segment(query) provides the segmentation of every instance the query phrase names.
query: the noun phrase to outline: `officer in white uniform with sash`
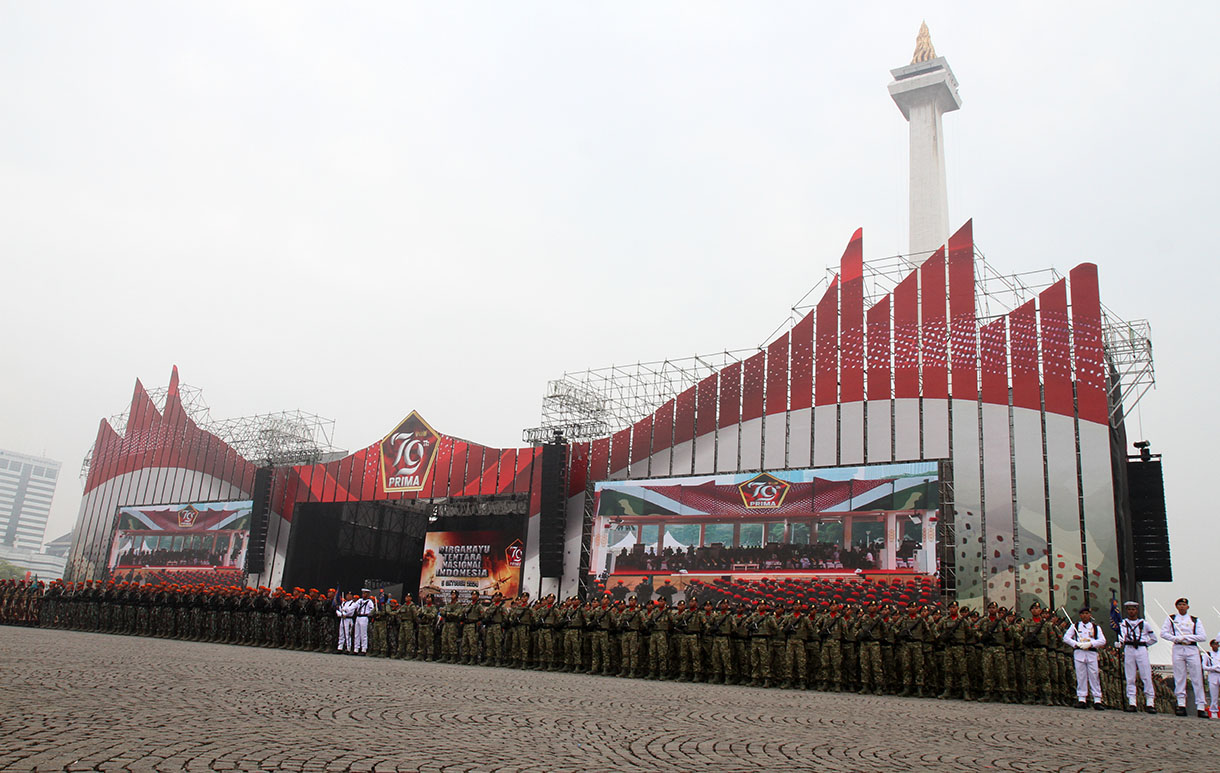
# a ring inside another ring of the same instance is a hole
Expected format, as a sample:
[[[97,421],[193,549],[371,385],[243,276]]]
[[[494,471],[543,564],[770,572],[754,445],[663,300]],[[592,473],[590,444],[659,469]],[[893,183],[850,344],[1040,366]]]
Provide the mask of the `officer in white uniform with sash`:
[[[336,609],[336,613],[340,620],[338,643],[338,651],[354,652],[352,640],[353,622],[355,611],[355,602],[352,598],[353,594],[349,593]]]
[[[1125,617],[1121,620],[1115,646],[1123,651],[1127,696],[1127,703],[1123,710],[1129,712],[1139,711],[1136,705],[1137,693],[1136,681],[1137,677],[1142,681],[1146,704],[1145,711],[1151,714],[1157,713],[1154,706],[1155,695],[1150,666],[1148,647],[1157,641],[1157,635],[1153,624],[1139,616],[1139,604],[1133,601],[1129,601],[1124,604]]]
[[[1092,621],[1090,608],[1086,607],[1080,610],[1080,619],[1065,631],[1063,638],[1064,643],[1073,648],[1077,688],[1078,708],[1085,708],[1091,692],[1094,709],[1104,710],[1099,674],[1098,651],[1107,644],[1104,634],[1099,626]]]
[[[368,629],[370,618],[376,609],[376,603],[371,596],[371,590],[363,589],[361,598],[356,599],[353,603],[354,627],[354,642],[353,651],[360,654],[366,654],[368,649]]]
[[[1179,716],[1186,716],[1186,679],[1191,681],[1195,695],[1197,714],[1200,718],[1207,718],[1204,700],[1204,687],[1198,643],[1207,641],[1206,631],[1198,618],[1188,614],[1189,604],[1187,598],[1179,598],[1175,603],[1177,613],[1169,615],[1162,628],[1161,637],[1173,643],[1172,658],[1177,706],[1175,713]]]
[[[1203,659],[1203,669],[1208,684],[1209,702],[1209,714],[1213,717],[1220,717],[1220,708],[1218,708],[1218,698],[1220,698],[1220,642],[1213,638],[1210,642],[1210,650],[1204,652]]]

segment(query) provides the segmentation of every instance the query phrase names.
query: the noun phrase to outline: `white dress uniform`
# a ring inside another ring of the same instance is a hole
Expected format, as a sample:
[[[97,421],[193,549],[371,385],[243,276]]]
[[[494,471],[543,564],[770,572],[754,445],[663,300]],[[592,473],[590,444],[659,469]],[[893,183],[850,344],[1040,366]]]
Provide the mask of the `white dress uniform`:
[[[1115,646],[1123,650],[1127,697],[1129,705],[1136,706],[1137,692],[1136,681],[1138,677],[1142,682],[1147,706],[1153,706],[1155,697],[1149,658],[1148,647],[1158,640],[1153,624],[1145,619],[1129,619],[1124,617],[1121,621]]]
[[[1199,619],[1190,615],[1173,614],[1169,616],[1162,628],[1161,637],[1173,643],[1172,660],[1175,684],[1175,692],[1178,707],[1186,707],[1186,680],[1190,679],[1194,687],[1197,710],[1204,711],[1204,688],[1198,644],[1207,640],[1206,632]]]
[[[338,638],[338,651],[353,651],[352,642],[353,621],[355,612],[355,601],[342,601],[336,611],[340,619],[339,633]]]
[[[1206,650],[1203,654],[1203,663],[1202,667],[1207,679],[1209,698],[1209,709],[1213,716],[1217,716],[1218,706],[1218,698],[1220,698],[1220,651]]]
[[[357,652],[366,653],[368,649],[368,629],[370,618],[376,608],[375,600],[361,598],[353,601],[353,610],[355,623],[354,630],[354,644],[353,651]]]
[[[1103,701],[1100,682],[1098,659],[1098,650],[1106,645],[1105,635],[1095,621],[1086,622],[1078,621],[1067,629],[1063,637],[1063,642],[1074,649],[1074,663],[1077,682],[1077,698],[1080,703],[1085,703],[1091,692],[1094,703],[1100,705]]]

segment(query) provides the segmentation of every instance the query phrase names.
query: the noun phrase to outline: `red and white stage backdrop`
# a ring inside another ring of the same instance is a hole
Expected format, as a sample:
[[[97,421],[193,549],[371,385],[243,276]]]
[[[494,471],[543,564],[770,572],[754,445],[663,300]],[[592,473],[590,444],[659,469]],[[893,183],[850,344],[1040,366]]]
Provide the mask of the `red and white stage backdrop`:
[[[598,481],[948,459],[952,477],[955,537],[956,593],[961,601],[1025,605],[1034,598],[1077,606],[1087,595],[1106,601],[1117,591],[1119,569],[1097,267],[1086,262],[1008,315],[978,319],[971,224],[967,224],[882,300],[864,308],[862,233],[857,230],[841,260],[840,273],[812,312],[754,356],[716,372],[624,431],[569,447],[569,495],[563,594],[577,589],[586,484]],[[294,503],[527,493],[530,516],[523,587],[536,589],[540,448],[488,448],[434,432],[414,413],[381,440],[335,463],[280,469],[274,482],[266,571],[249,581],[275,585],[282,570]],[[176,371],[165,410],[159,414],[138,383],[124,437],[101,422],[68,571],[80,577],[99,575],[115,512],[122,505],[248,498],[254,467],[189,421],[175,397]]]
[[[628,429],[573,448],[570,480],[575,494],[590,481],[949,459],[952,479],[955,534],[956,595],[972,605],[991,599],[1008,606],[1037,599],[1076,606],[1088,595],[1107,602],[1118,589],[1119,569],[1097,267],[1086,262],[1008,315],[979,320],[970,222],[870,309],[864,306],[862,234],[857,230],[842,257],[840,271],[812,312],[753,356],[704,379]],[[575,575],[581,503],[569,501],[569,576]]]
[[[527,542],[525,587],[537,587],[537,520],[542,448],[492,448],[437,433],[414,411],[381,439],[341,459],[322,464],[280,467],[273,474],[265,572],[248,577],[249,584],[277,586],[282,575],[295,504],[310,502],[332,503],[514,494],[523,497],[531,515]],[[79,579],[101,578],[106,570],[109,547],[119,509],[125,506],[251,498],[256,467],[212,434],[201,429],[185,414],[178,393],[178,372],[173,369],[165,407],[160,412],[137,380],[126,431],[121,437],[103,419],[97,436],[66,574]]]

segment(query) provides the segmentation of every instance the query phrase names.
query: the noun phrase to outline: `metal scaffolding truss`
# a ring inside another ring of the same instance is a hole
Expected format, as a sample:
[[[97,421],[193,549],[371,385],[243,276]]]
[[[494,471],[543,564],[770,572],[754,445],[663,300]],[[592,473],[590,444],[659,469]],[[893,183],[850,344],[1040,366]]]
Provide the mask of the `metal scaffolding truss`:
[[[205,429],[223,440],[244,458],[261,466],[276,466],[290,464],[314,464],[328,460],[334,453],[342,453],[332,445],[335,421],[299,410],[291,410],[212,421]]]
[[[787,315],[762,339],[757,347],[683,358],[565,373],[561,379],[549,381],[543,398],[541,426],[523,430],[523,441],[535,444],[546,442],[557,432],[570,441],[598,438],[628,427],[711,373],[757,352],[809,314],[839,270],[828,267],[823,277],[791,306]],[[1107,356],[1118,376],[1110,385],[1111,421],[1118,421],[1124,411],[1129,412],[1155,382],[1149,323],[1145,320],[1125,321],[1103,306],[1103,338]],[[981,324],[1010,313],[1061,279],[1063,275],[1051,268],[1006,274],[994,267],[975,244],[976,315]],[[929,255],[888,255],[863,262],[865,307],[870,307],[890,293]]]
[[[540,426],[523,430],[523,442],[537,444],[549,441],[557,430],[567,441],[586,440],[603,436],[629,427],[702,379],[758,350],[746,349],[627,365],[618,365],[576,372],[565,372],[562,378],[549,381],[542,403],[542,421]]]
[[[1155,376],[1150,325],[1147,320],[1123,321],[1103,305],[1103,342],[1108,364],[1110,422],[1115,424],[1132,411],[1142,398],[1155,384]]]
[[[345,453],[333,445],[335,421],[299,410],[276,412],[226,419],[213,419],[200,388],[182,384],[178,388],[179,398],[188,417],[201,429],[219,438],[236,451],[242,458],[261,466],[316,463],[329,460]],[[108,424],[121,436],[125,436],[129,415],[129,409],[108,417]],[[146,391],[159,412],[164,412],[169,389],[162,387]],[[86,479],[95,449],[91,446],[82,462],[80,474],[82,480]]]
[[[976,313],[980,320],[988,320],[1010,312],[1063,277],[1054,268],[1012,273],[1004,273],[996,269],[975,245],[975,278],[977,301]],[[898,254],[869,259],[863,263],[864,295],[865,308],[870,307],[892,293],[901,281],[917,268],[927,255],[918,256],[918,262],[911,256]],[[764,340],[764,344],[791,327],[813,309],[824,291],[838,273],[837,267],[826,268],[824,276],[791,307],[789,315]]]

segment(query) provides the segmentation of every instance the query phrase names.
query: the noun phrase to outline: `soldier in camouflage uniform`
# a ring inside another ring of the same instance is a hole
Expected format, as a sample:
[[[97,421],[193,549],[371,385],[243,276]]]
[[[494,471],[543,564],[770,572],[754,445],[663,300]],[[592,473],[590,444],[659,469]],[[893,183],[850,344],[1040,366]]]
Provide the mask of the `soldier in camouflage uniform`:
[[[275,603],[275,611],[279,620],[276,629],[275,639],[278,647],[295,649],[298,638],[296,606],[297,598],[296,594],[301,590],[297,589],[290,593],[286,591],[281,592]]]
[[[847,626],[841,615],[841,605],[834,603],[823,617],[818,631],[821,645],[821,659],[820,670],[822,690],[839,692],[843,689],[842,658],[842,641]]]
[[[877,695],[882,695],[884,688],[885,680],[883,663],[881,653],[881,621],[875,604],[870,604],[863,615],[857,619],[855,631],[859,649],[860,669],[860,683],[859,694],[865,694],[870,691]]]
[[[642,650],[641,633],[644,629],[645,620],[643,612],[638,606],[635,597],[631,595],[626,606],[618,614],[616,620],[616,627],[620,632],[621,659],[619,677],[638,678],[640,671]]]
[[[590,672],[594,674],[607,675],[612,674],[613,662],[611,641],[614,618],[610,605],[610,595],[603,595],[599,603],[590,610],[588,618],[592,628],[592,643]]]
[[[927,622],[919,613],[919,607],[912,602],[908,607],[906,616],[897,621],[900,668],[903,680],[903,689],[898,695],[905,697],[922,694],[924,690],[924,666],[923,645],[927,635]]]
[[[395,638],[394,657],[401,659],[415,659],[417,655],[418,641],[418,626],[420,608],[415,604],[412,595],[406,594],[395,618],[397,631]]]
[[[1030,610],[1031,617],[1022,628],[1022,635],[1025,660],[1025,678],[1027,683],[1025,698],[1026,703],[1041,702],[1046,705],[1053,705],[1053,691],[1050,672],[1049,649],[1052,645],[1051,639],[1054,629],[1053,623],[1046,618],[1040,604],[1035,601]]]
[[[512,602],[508,609],[507,618],[509,657],[509,664],[514,668],[526,668],[529,659],[530,625],[532,615],[529,609],[528,594],[524,594]]]
[[[860,614],[854,604],[845,604],[842,614],[844,622],[843,635],[841,641],[841,682],[844,690],[853,692],[859,689],[859,650],[856,632]]]
[[[1053,654],[1055,666],[1054,679],[1055,691],[1059,698],[1060,705],[1066,706],[1075,705],[1075,684],[1073,660],[1073,655],[1070,649],[1062,642],[1062,637],[1069,627],[1069,622],[1061,617],[1055,617],[1055,624],[1056,641],[1053,649],[1049,651]]]
[[[751,678],[750,686],[755,687],[759,686],[770,687],[772,671],[771,664],[771,640],[779,635],[779,626],[776,618],[767,606],[758,604],[746,623],[750,638],[750,656]]]
[[[55,627],[57,623],[58,607],[61,590],[58,581],[53,581],[43,594],[39,609],[39,626],[44,628]],[[102,608],[105,615],[102,621],[103,631],[108,630],[109,616],[109,603],[105,603]],[[111,594],[112,582],[104,593]]]
[[[736,682],[736,672],[732,641],[734,625],[734,617],[727,599],[722,599],[707,619],[707,629],[711,636],[711,655],[709,661],[713,683],[731,684]]]
[[[668,608],[664,600],[658,599],[650,607],[646,616],[646,626],[649,632],[648,650],[649,654],[649,666],[647,678],[654,680],[667,680],[671,677],[672,667],[670,652],[670,636],[674,629],[676,618],[674,611]]]
[[[441,626],[440,657],[442,662],[453,663],[458,661],[460,623],[465,611],[464,606],[460,601],[458,591],[451,592],[449,603],[440,610]]]
[[[751,608],[742,600],[736,602],[733,611],[733,631],[732,642],[735,666],[737,675],[736,684],[746,684],[750,670],[750,638],[749,621],[752,614]]]
[[[805,609],[799,608],[793,603],[780,621],[780,626],[785,638],[785,651],[781,661],[780,674],[782,678],[781,689],[788,689],[794,686],[801,690],[806,687],[808,679],[807,656],[807,643],[814,635],[812,620]]]
[[[546,619],[551,610],[551,599],[547,597],[540,597],[529,606],[528,613],[530,645],[529,651],[528,666],[531,670],[546,670],[547,664],[544,653],[551,651],[550,632],[546,626]]]
[[[291,600],[288,594],[281,588],[277,588],[270,600],[270,626],[269,647],[283,648],[288,643],[288,614],[291,604]]]
[[[822,623],[828,608],[819,604],[808,611],[811,630],[809,638],[805,642],[806,651],[807,677],[804,685],[800,685],[805,689],[815,689],[820,686],[821,678],[822,647],[821,630]]]
[[[386,657],[392,659],[399,658],[401,650],[400,633],[403,608],[396,599],[390,598],[385,605],[386,647]],[[405,598],[408,602],[410,598],[408,594]]]
[[[540,660],[539,665],[542,670],[558,671],[562,666],[562,633],[565,612],[562,605],[553,597],[548,597],[544,613],[542,617],[541,642],[542,646],[539,653]]]
[[[900,689],[898,669],[899,663],[897,641],[896,618],[891,607],[887,604],[882,607],[880,615],[881,619],[880,632],[880,645],[884,682],[883,689],[888,694],[896,694]]]
[[[562,672],[576,672],[581,670],[583,647],[582,637],[585,624],[585,612],[578,598],[573,597],[566,600],[562,606],[562,619],[560,631],[562,638]]]
[[[201,586],[197,586],[191,598],[190,620],[191,636],[191,641],[200,641],[204,640],[206,628],[205,613],[207,590]]]
[[[281,635],[280,626],[280,616],[278,610],[278,597],[274,596],[271,588],[265,588],[260,595],[261,600],[259,626],[258,646],[267,647],[276,646],[277,637]]]
[[[437,604],[435,594],[430,594],[425,597],[416,614],[416,632],[417,636],[416,659],[432,663],[436,658],[436,641],[438,625],[441,625],[441,611]]]
[[[388,639],[388,622],[389,610],[387,606],[376,607],[370,617],[369,624],[368,653],[371,657],[387,657]]]
[[[923,648],[925,668],[925,688],[922,694],[926,697],[932,697],[940,693],[943,688],[943,680],[941,654],[936,647],[935,634],[941,618],[939,608],[924,605],[921,612],[926,624],[926,633],[923,643]]]
[[[982,621],[978,629],[980,641],[983,647],[983,681],[980,701],[1003,701],[1008,692],[1006,649],[1008,637],[1008,626],[999,614],[996,602],[991,602],[988,606],[986,619]]]
[[[484,637],[484,653],[482,664],[500,666],[505,660],[505,639],[504,632],[507,621],[507,607],[502,593],[496,592],[493,596],[489,606],[485,608],[483,617]]]
[[[480,639],[484,609],[483,601],[477,591],[472,591],[469,602],[462,606],[461,621],[461,664],[478,664],[480,657]]]
[[[949,615],[940,621],[935,634],[943,653],[944,690],[937,696],[942,699],[958,697],[968,701],[974,699],[970,686],[970,679],[966,661],[967,643],[970,637],[970,627],[966,618],[960,614],[960,610],[956,601],[949,604]]]
[[[677,641],[681,674],[678,681],[703,681],[703,655],[700,642],[705,621],[697,600],[692,598],[683,610],[681,603],[675,616],[675,627],[677,631]]]
[[[978,634],[980,622],[980,616],[978,610],[972,609],[967,612],[963,613],[969,626],[966,652],[967,656],[967,665],[971,685],[981,689],[982,683],[982,655],[983,647]]]
[[[1022,700],[1025,689],[1025,682],[1022,677],[1023,653],[1023,620],[1011,610],[1004,609],[1003,613],[1008,627],[1009,634],[1006,646],[1007,674],[1010,689],[1007,697],[1010,702],[1017,702]]]
[[[151,586],[141,586],[137,595],[136,622],[137,634],[147,637],[152,635],[152,626],[151,619],[154,602],[154,592]],[[83,614],[84,608],[82,603],[81,611]]]
[[[548,635],[544,625],[545,618],[549,611],[547,598],[541,596],[528,604],[522,619],[528,626],[528,646],[525,651],[525,667],[530,670],[544,670],[542,657],[544,636]]]

